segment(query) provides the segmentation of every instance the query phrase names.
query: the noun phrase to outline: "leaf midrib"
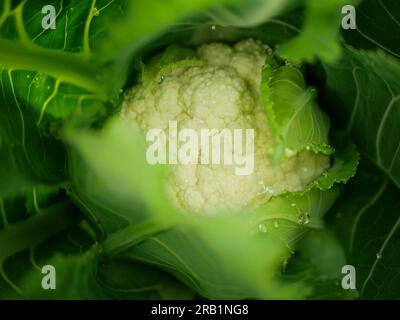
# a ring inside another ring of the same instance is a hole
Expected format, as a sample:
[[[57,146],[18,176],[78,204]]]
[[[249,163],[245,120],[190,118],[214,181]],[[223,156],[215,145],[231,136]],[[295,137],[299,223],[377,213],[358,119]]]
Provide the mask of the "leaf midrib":
[[[21,221],[14,224],[10,224],[0,231],[0,262],[2,262],[11,256],[26,249],[33,248],[54,235],[66,229],[75,222],[75,216],[71,214],[73,207],[70,201],[64,201],[57,204],[52,207],[42,211],[42,213]]]

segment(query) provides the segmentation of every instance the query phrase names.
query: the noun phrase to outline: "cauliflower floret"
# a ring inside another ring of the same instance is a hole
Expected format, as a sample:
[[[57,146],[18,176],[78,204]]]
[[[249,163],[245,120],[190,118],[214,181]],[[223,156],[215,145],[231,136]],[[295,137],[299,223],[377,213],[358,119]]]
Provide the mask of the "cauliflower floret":
[[[274,165],[269,158],[268,152],[273,146],[274,141],[261,98],[260,87],[262,69],[266,59],[265,46],[253,40],[244,40],[232,47],[219,43],[212,43],[201,46],[197,51],[198,58],[207,62],[200,66],[183,66],[164,75],[162,83],[153,78],[154,86],[144,84],[134,87],[127,95],[123,104],[122,116],[136,121],[145,132],[153,128],[159,128],[168,132],[168,122],[175,120],[180,128],[190,128],[199,133],[202,128],[219,129],[253,128],[255,132],[254,149],[254,171],[248,175],[237,175],[235,172],[236,164],[173,164],[167,183],[168,193],[175,204],[186,211],[195,213],[210,214],[218,212],[237,212],[249,207],[253,208],[269,200],[273,195],[300,190],[311,181],[319,176],[329,165],[329,158],[306,150],[287,157],[278,164]]]

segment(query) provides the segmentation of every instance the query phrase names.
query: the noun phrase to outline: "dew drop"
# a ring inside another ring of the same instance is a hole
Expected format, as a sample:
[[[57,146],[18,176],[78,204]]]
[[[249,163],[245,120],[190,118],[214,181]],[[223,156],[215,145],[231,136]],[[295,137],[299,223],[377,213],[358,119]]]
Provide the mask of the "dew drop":
[[[29,79],[30,77],[30,75],[28,75],[25,77]]]
[[[293,150],[288,148],[285,148],[285,156],[287,157],[291,157],[297,153]]]
[[[282,272],[285,272],[286,271],[287,263],[288,265],[288,260],[284,260],[282,263]]]
[[[309,213],[307,212],[303,213],[301,213],[298,218],[298,223],[302,225],[305,225],[309,223],[310,222]]]
[[[376,257],[378,260],[382,259],[382,255],[379,251],[376,255]]]
[[[215,31],[216,30],[216,26],[214,25],[212,25],[211,28],[211,30]]]
[[[260,223],[258,226],[259,232],[264,233],[268,232],[267,231],[267,227],[264,223]]]

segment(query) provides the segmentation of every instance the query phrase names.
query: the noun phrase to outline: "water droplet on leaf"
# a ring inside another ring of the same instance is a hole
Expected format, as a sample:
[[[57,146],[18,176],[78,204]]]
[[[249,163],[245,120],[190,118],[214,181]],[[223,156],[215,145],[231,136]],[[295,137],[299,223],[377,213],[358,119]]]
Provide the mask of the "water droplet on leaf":
[[[382,259],[382,255],[379,251],[376,255],[376,257],[378,260]]]
[[[263,233],[266,233],[267,231],[267,227],[264,223],[260,223],[258,226],[259,231]]]
[[[302,225],[305,225],[309,223],[310,222],[309,213],[307,212],[303,213],[301,213],[298,218],[298,223]]]
[[[282,272],[285,272],[286,271],[287,263],[288,265],[288,260],[284,260],[282,263]]]

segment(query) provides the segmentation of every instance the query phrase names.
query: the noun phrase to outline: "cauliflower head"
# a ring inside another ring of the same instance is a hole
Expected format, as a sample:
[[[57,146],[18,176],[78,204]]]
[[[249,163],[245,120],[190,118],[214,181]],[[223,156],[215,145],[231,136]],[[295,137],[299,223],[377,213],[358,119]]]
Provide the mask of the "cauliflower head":
[[[288,192],[299,191],[329,167],[329,157],[306,150],[295,153],[289,153],[278,163],[274,163],[271,159],[269,152],[274,147],[274,138],[264,107],[260,90],[262,70],[266,60],[268,47],[257,41],[249,39],[237,43],[233,46],[220,43],[211,43],[200,46],[192,58],[168,64],[156,72],[149,72],[143,76],[141,83],[134,87],[126,94],[122,108],[122,117],[138,124],[144,132],[156,127],[168,133],[170,121],[176,121],[179,128],[190,128],[199,132],[202,128],[219,129],[254,129],[254,168],[251,174],[238,176],[235,172],[236,164],[179,164],[172,165],[166,185],[169,195],[176,206],[187,212],[200,214],[233,213],[256,207],[266,202],[273,196]],[[203,152],[200,146],[199,153]]]

